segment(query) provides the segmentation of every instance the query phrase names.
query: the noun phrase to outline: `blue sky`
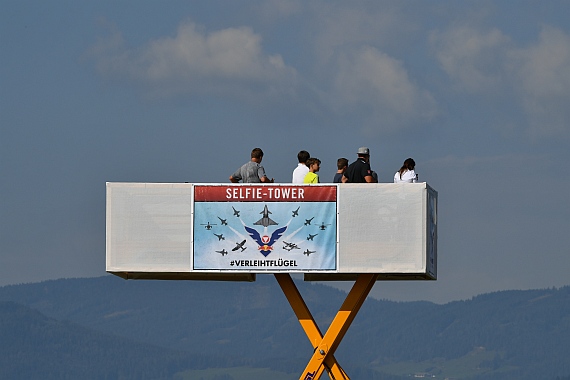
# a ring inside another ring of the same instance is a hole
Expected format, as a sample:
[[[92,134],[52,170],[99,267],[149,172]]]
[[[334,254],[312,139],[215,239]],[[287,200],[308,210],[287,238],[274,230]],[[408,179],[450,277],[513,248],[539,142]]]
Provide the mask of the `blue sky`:
[[[372,294],[379,298],[447,302],[497,290],[539,288],[570,284],[568,169],[570,130],[570,3],[565,1],[354,1],[266,1],[232,2],[210,1],[129,2],[5,1],[0,16],[0,177],[0,286],[55,278],[97,276],[105,274],[105,181],[165,182],[225,182],[256,145],[265,150],[264,165],[269,176],[288,183],[300,148],[322,160],[320,179],[332,181],[337,157],[355,158],[358,146],[371,148],[371,164],[382,182],[389,182],[406,157],[414,157],[420,178],[439,191],[439,279],[435,282],[377,283]]]

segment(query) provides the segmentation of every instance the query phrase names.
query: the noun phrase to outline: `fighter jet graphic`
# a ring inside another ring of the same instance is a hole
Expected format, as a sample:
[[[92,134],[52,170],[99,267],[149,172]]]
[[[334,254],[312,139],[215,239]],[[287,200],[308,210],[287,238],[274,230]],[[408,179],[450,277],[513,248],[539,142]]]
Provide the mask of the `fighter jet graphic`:
[[[223,219],[218,216],[218,218],[221,222],[221,225],[227,225],[227,219]]]
[[[219,235],[214,233],[214,235],[218,237],[219,241],[224,240],[225,240],[225,236],[224,238],[223,234],[219,234]]]
[[[265,205],[263,211],[259,214],[263,214],[262,218],[253,224],[256,225],[262,225],[263,227],[267,227],[270,225],[278,225],[278,223],[277,223],[270,218],[269,219],[269,214],[271,214],[271,213],[268,209],[267,205]]]
[[[236,251],[240,248],[242,252],[248,247],[244,247],[244,245],[246,242],[246,240],[244,240],[240,243],[236,242],[236,247],[233,248],[232,251]]]
[[[319,234],[316,234],[312,235],[314,234],[309,234],[309,236],[305,239],[313,241],[314,237],[318,235]]]
[[[200,224],[206,227],[205,228],[208,230],[211,230],[214,225],[217,225],[215,224],[210,224],[210,222],[207,222],[207,224]]]
[[[308,256],[311,254],[317,252],[315,251],[311,251],[308,249],[304,252],[302,253]]]
[[[324,221],[319,227],[320,230],[324,230],[327,228],[325,227],[331,225],[329,224],[324,224]]]
[[[241,216],[239,215],[240,211],[236,210],[232,205],[233,213],[233,215],[237,217]]]
[[[298,216],[298,212],[300,208],[300,205],[297,209],[292,211],[292,217],[294,217]]]
[[[220,250],[222,251],[216,251],[216,252],[221,254],[223,256],[228,254],[228,252],[224,249]]]
[[[309,219],[306,219],[304,225],[307,226],[307,225],[311,225],[311,221],[315,218],[313,217]]]
[[[287,242],[284,241],[283,243],[285,244],[283,248],[284,249],[288,251],[290,251],[294,249],[301,249],[295,243],[291,243]]]

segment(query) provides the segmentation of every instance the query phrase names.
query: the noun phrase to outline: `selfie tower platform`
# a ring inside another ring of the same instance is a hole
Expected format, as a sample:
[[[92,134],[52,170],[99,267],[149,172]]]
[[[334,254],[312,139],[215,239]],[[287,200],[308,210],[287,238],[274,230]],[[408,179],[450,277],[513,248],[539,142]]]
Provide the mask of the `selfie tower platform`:
[[[319,379],[326,370],[332,379],[350,379],[335,358],[334,353],[376,281],[383,280],[437,280],[437,192],[426,183],[384,184],[322,184],[316,185],[260,184],[136,183],[107,182],[106,215],[106,271],[126,279],[255,281],[257,274],[273,274],[280,286],[314,349],[313,354],[299,379]],[[354,285],[325,333],[320,330],[291,277],[292,273],[302,273],[305,281],[354,281]]]

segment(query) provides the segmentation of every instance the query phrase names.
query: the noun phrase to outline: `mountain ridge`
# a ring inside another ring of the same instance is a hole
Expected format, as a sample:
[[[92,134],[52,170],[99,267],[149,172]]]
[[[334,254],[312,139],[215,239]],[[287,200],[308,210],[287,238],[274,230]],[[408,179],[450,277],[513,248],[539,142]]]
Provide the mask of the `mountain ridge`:
[[[147,281],[127,281],[111,276],[88,279],[51,280],[39,283],[0,287],[0,301],[17,302],[58,321],[65,320],[110,335],[181,352],[233,358],[235,363],[268,364],[270,368],[286,372],[301,370],[312,353],[312,348],[275,280],[270,276],[259,275],[255,283]],[[450,375],[445,363],[467,363],[467,358],[478,358],[473,370],[460,372],[455,378],[508,379],[555,378],[570,375],[570,363],[565,353],[570,351],[570,286],[557,289],[494,292],[477,296],[471,299],[439,305],[425,301],[407,302],[367,299],[335,355],[349,373],[381,374],[379,378],[396,378],[405,374],[394,363],[407,363],[414,371],[436,375]],[[347,294],[325,285],[295,281],[321,329],[325,331]]]

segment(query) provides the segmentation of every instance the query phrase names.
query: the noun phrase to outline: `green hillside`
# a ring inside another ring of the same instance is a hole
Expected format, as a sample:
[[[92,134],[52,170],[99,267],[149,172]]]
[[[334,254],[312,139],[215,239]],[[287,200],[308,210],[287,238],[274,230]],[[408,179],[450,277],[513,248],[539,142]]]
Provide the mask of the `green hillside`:
[[[225,365],[236,365],[237,361],[227,361],[223,358],[200,354],[193,354],[136,342],[92,330],[70,322],[55,320],[27,307],[11,302],[0,302],[0,379],[170,379],[178,372],[188,368],[209,368],[221,362]]]
[[[260,275],[255,283],[171,281],[127,281],[111,276],[89,279],[68,279],[0,288],[0,301],[12,301],[38,311],[53,322],[66,321],[53,334],[54,339],[73,326],[116,337],[164,352],[166,356],[156,355],[157,362],[176,363],[176,355],[201,355],[202,360],[186,358],[188,365],[167,364],[172,371],[158,373],[182,379],[198,375],[189,371],[204,370],[208,367],[233,368],[211,373],[211,378],[238,379],[236,367],[251,371],[266,370],[297,378],[311,356],[313,350],[274,278],[269,275]],[[570,286],[558,289],[500,292],[482,295],[469,300],[438,305],[427,302],[393,302],[368,299],[365,303],[335,355],[352,379],[401,379],[413,376],[464,379],[561,379],[570,375]],[[322,330],[326,330],[346,294],[327,286],[299,281],[297,285]],[[1,350],[11,350],[2,339]],[[115,356],[120,363],[121,353]]]

